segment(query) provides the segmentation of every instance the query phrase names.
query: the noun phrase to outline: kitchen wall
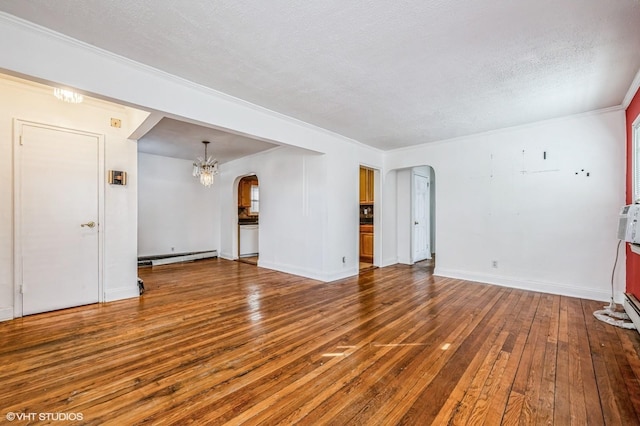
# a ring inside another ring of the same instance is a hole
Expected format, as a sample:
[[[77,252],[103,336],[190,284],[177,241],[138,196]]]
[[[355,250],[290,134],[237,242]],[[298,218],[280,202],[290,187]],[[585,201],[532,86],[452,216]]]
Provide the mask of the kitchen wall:
[[[88,98],[81,104],[75,105],[61,102],[52,96],[53,89],[11,78],[0,80],[0,320],[12,318],[14,314],[14,293],[16,288],[13,281],[13,221],[14,207],[13,202],[14,186],[12,161],[13,155],[13,118],[105,134],[105,169],[125,170],[128,174],[128,186],[105,185],[104,214],[105,222],[102,227],[104,234],[104,300],[113,300],[137,295],[136,233],[137,229],[137,167],[136,163],[137,151],[135,142],[128,140],[128,136],[144,117],[132,109]],[[123,127],[119,129],[108,126],[111,117],[122,119]],[[37,178],[23,175],[23,179]]]
[[[218,250],[219,244],[220,214],[218,197],[219,187],[217,180],[213,186],[207,188],[200,184],[198,179],[192,176],[193,161],[140,153],[138,153],[138,173],[139,177],[138,194],[138,256],[147,256],[213,250]]]
[[[546,292],[604,300],[610,297],[610,276],[616,254],[618,213],[624,202],[624,112],[618,109],[574,116],[391,152],[387,156],[386,166],[391,170],[425,164],[434,167],[436,178],[436,232],[438,244],[435,274]],[[615,281],[616,297],[620,302],[624,284],[624,266],[619,261]],[[410,243],[398,235],[398,245]],[[393,252],[393,247],[385,246],[385,252]],[[385,227],[395,224],[384,222]]]

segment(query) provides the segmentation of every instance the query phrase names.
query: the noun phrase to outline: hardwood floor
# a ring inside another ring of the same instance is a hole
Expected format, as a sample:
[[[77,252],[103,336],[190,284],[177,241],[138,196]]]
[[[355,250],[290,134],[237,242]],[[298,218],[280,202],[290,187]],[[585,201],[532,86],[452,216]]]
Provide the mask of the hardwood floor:
[[[640,333],[608,326],[591,316],[603,303],[434,277],[429,267],[398,265],[364,272],[355,277],[327,284],[232,261],[212,259],[198,262],[140,269],[147,291],[140,299],[93,305],[26,317],[0,324],[0,424],[8,413],[82,413],[83,424],[224,424],[305,425],[486,424],[627,425],[640,424]]]

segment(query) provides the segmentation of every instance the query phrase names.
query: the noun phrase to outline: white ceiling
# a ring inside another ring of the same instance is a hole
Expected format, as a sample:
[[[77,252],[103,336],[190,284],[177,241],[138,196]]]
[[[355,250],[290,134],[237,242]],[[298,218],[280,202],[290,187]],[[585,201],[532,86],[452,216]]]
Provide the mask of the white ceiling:
[[[151,130],[138,140],[138,151],[151,154],[190,160],[194,160],[198,157],[204,157],[204,146],[201,141],[209,141],[208,154],[218,160],[221,164],[239,158],[276,147],[277,145],[233,134],[218,130],[168,118],[163,118]]]
[[[172,0],[2,0],[0,9],[77,39],[234,96],[385,150],[456,137],[546,119],[620,105],[640,67],[640,0],[485,0],[469,1],[423,0],[384,1],[368,0],[302,2],[294,0],[215,0],[176,1]]]

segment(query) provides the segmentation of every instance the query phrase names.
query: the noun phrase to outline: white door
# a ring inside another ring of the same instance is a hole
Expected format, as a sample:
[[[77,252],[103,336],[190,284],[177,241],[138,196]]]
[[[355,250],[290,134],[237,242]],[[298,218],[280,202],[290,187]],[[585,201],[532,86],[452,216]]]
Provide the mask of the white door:
[[[22,268],[22,293],[23,315],[31,314],[99,302],[99,296],[99,205],[99,137],[23,123],[21,127],[21,143],[17,146],[19,163],[20,233],[20,264]]]
[[[413,174],[413,256],[412,258],[413,262],[431,258],[431,251],[429,246],[430,238],[430,216],[429,177]]]

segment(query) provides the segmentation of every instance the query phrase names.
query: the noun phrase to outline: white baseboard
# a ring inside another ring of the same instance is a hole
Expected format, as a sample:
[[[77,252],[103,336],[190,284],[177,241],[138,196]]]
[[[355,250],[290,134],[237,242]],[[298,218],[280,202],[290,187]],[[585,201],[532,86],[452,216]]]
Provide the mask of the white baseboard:
[[[436,267],[434,271],[434,275],[483,283],[538,292],[567,296],[599,301],[608,302],[611,297],[610,291],[606,290],[602,290],[586,289],[578,286],[549,282],[519,279],[488,274],[477,273]],[[615,294],[615,301],[620,303],[624,300],[622,294]]]
[[[323,273],[318,271],[301,268],[296,266],[259,260],[258,262],[258,266],[264,268],[312,279],[325,282],[330,282],[352,276],[357,275],[357,268],[349,268],[344,270],[331,273]]]
[[[106,289],[105,294],[104,301],[107,302],[131,298],[138,297],[140,296],[139,291],[137,284],[135,286],[123,287],[112,289]]]
[[[359,270],[356,266],[356,268],[350,268],[346,270],[342,271],[338,271],[331,273],[325,274],[323,281],[327,282],[331,282],[340,280],[346,278],[352,277],[359,274]]]
[[[381,264],[380,267],[384,267],[393,265],[399,263],[397,257],[390,257],[392,258],[384,259]]]
[[[0,307],[0,321],[4,321],[11,320],[15,317],[13,316],[14,312],[13,307]]]
[[[227,260],[236,260],[237,258],[237,256],[234,257],[233,255],[229,253],[228,253],[223,252],[219,253],[219,258]]]

